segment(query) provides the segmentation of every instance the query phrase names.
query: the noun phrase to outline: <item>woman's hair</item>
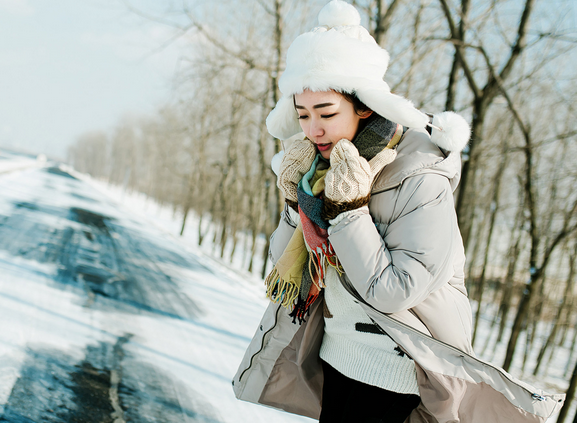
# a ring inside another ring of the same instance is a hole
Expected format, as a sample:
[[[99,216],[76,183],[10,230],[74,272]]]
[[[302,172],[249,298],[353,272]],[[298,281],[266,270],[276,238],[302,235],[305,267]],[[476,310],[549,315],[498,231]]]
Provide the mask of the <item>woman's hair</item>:
[[[351,93],[346,92],[334,91],[340,94],[349,102],[353,105],[354,110],[357,115],[362,116],[363,114],[372,110],[361,101],[360,101],[355,92]],[[296,108],[295,96],[293,94],[293,106]]]
[[[359,99],[356,94],[357,93],[340,92],[336,91],[340,94],[348,101],[352,103],[355,113],[360,116],[367,112],[372,111],[372,110],[361,101]]]

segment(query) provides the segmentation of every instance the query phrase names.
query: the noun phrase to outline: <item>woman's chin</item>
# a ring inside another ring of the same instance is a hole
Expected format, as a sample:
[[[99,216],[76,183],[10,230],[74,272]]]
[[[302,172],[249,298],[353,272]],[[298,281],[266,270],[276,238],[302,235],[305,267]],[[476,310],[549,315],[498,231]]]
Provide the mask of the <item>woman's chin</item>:
[[[330,159],[330,155],[332,150],[332,148],[331,148],[327,150],[319,151],[319,152],[324,159],[328,160]]]

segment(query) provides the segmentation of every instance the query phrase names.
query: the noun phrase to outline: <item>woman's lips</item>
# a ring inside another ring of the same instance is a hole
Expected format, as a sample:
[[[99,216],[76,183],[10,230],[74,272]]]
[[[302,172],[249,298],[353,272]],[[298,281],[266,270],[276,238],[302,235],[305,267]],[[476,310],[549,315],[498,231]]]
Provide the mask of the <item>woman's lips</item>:
[[[316,144],[319,151],[325,151],[329,149],[332,145],[332,143],[328,143],[326,144]]]

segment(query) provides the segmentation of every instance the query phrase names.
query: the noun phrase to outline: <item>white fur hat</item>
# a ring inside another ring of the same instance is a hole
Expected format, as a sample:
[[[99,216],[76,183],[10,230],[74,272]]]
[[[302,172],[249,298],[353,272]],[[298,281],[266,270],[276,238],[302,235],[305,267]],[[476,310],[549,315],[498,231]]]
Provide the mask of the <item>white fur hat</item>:
[[[383,79],[389,63],[389,53],[379,46],[364,27],[360,26],[361,17],[355,7],[341,0],[332,0],[322,8],[318,16],[319,26],[297,37],[287,51],[286,68],[279,81],[279,88],[283,95],[266,119],[268,131],[276,138],[286,139],[301,131],[293,101],[293,95],[302,93],[306,89],[314,91],[326,91],[331,89],[342,92],[353,93],[366,105],[376,113],[394,122],[407,127],[424,127],[429,121],[428,116],[416,109],[410,101],[402,97],[391,93],[388,85]]]

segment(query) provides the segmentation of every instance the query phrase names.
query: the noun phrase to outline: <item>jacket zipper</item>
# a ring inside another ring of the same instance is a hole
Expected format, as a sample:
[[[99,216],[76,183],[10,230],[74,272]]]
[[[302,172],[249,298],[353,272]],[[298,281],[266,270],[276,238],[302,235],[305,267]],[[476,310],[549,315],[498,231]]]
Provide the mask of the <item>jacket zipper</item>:
[[[263,350],[265,341],[265,337],[276,327],[278,320],[278,314],[282,306],[279,303],[279,305],[276,312],[275,313],[275,318],[274,323],[269,330],[268,330],[264,333],[263,334],[261,338],[261,345],[259,349],[252,355],[248,365],[246,369],[241,373],[238,379],[239,383],[240,382],[243,376],[252,366],[254,358]]]

